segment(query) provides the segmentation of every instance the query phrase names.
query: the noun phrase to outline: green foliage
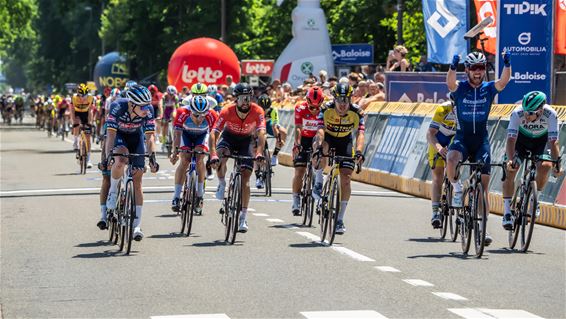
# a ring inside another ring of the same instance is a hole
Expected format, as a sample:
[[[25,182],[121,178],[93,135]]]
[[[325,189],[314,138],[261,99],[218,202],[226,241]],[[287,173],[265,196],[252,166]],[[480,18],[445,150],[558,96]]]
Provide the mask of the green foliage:
[[[37,9],[34,0],[0,0],[0,58],[6,56],[6,52],[13,43],[18,39],[29,39],[34,37],[35,33],[32,27],[32,21],[37,14]]]

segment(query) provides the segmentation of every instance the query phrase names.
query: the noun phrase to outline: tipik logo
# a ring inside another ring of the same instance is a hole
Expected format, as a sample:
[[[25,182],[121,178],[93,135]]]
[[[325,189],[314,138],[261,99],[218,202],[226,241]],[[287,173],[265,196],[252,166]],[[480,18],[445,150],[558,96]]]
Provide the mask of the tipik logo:
[[[530,43],[531,41],[531,33],[529,32],[524,32],[520,34],[519,34],[518,38],[518,42],[522,45],[526,45]]]
[[[447,10],[444,0],[436,0],[436,10],[429,18],[427,22],[443,39],[457,26],[460,21],[457,17]],[[441,19],[447,22],[443,25],[439,24]]]
[[[506,15],[520,15],[527,14],[548,16],[545,10],[546,4],[532,4],[526,1],[522,2],[524,3],[518,4],[504,4],[503,6],[506,11]]]
[[[184,65],[182,71],[182,80],[186,83],[193,83],[194,79],[196,78],[198,82],[214,83],[223,76],[223,72],[219,70],[213,70],[209,67],[204,68],[200,67],[196,70],[189,70],[188,65]]]

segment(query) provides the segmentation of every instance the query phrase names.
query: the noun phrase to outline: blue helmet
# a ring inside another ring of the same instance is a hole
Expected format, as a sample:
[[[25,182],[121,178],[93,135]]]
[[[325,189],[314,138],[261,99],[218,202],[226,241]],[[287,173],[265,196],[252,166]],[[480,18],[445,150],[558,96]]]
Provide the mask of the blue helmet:
[[[137,85],[137,82],[132,80],[128,80],[130,81],[127,81],[125,85],[125,89],[130,89],[132,86]]]
[[[136,105],[138,105],[142,106],[150,104],[152,100],[152,97],[150,91],[144,86],[135,84],[128,89],[125,94],[129,101],[130,102]]]
[[[195,113],[196,114],[204,114],[208,112],[209,110],[209,103],[206,97],[200,96],[194,96],[191,101],[190,108],[191,112]]]

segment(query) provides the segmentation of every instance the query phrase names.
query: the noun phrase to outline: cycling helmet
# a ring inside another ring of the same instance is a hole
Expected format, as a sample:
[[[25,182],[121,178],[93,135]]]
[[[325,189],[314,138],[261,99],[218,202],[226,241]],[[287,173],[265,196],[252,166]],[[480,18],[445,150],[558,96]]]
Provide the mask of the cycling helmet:
[[[82,83],[78,85],[77,89],[77,93],[81,95],[85,95],[88,94],[88,86],[87,88],[86,84]]]
[[[191,88],[191,93],[194,95],[199,95],[206,94],[208,90],[207,86],[205,84],[201,83],[195,83]]]
[[[132,80],[128,80],[130,81],[127,81],[125,85],[125,89],[130,89],[132,86],[137,85],[137,82]]]
[[[130,102],[136,105],[142,106],[150,104],[152,100],[151,94],[149,90],[144,86],[135,84],[136,85],[131,86],[126,92],[126,96]]]
[[[540,91],[533,91],[528,93],[524,96],[524,97],[522,101],[522,106],[524,111],[527,112],[534,112],[538,110],[543,107],[546,103],[546,94]]]
[[[350,98],[353,92],[353,90],[351,86],[347,83],[338,83],[335,87],[332,93],[334,97],[341,97]]]
[[[175,86],[171,85],[169,85],[166,90],[169,95],[175,95],[177,94],[177,90]]]
[[[264,94],[258,97],[258,104],[265,110],[269,109],[271,106],[272,102],[269,96]]]
[[[151,84],[153,85],[149,85],[148,88],[148,90],[152,93],[150,94],[154,94],[160,91],[158,89],[155,85]]]
[[[215,94],[218,90],[218,89],[216,85],[212,85],[208,86],[208,93],[211,94]]]
[[[180,105],[183,107],[190,107],[191,102],[192,98],[191,96],[189,96],[185,97],[185,98],[181,100]]]
[[[120,94],[120,90],[117,88],[113,88],[110,93],[110,96],[113,97],[118,97]]]
[[[315,106],[320,106],[324,99],[324,96],[322,91],[323,90],[316,86],[311,88],[307,91],[306,98],[306,99],[310,105]]]
[[[233,94],[236,98],[237,97],[241,95],[251,95],[253,92],[252,88],[250,87],[248,83],[242,82],[240,83],[239,83],[234,87]]]
[[[480,52],[470,52],[466,57],[464,61],[464,63],[465,67],[469,67],[476,64],[486,64],[486,57]]]
[[[209,104],[207,98],[202,96],[197,96],[193,97],[191,102],[190,105],[190,111],[196,114],[204,114],[208,112],[209,110]]]
[[[45,105],[49,105],[53,104],[53,101],[50,97],[45,103],[47,104]]]

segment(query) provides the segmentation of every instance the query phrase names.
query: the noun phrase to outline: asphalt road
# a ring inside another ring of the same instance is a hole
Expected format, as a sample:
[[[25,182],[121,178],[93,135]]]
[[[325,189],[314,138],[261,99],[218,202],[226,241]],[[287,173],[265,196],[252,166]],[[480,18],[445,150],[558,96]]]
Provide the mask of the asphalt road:
[[[99,207],[98,192],[101,176],[94,168],[79,176],[70,143],[53,138],[48,139],[45,133],[26,125],[0,129],[1,281],[1,313],[3,318],[73,317],[168,318],[547,318],[566,318],[566,239],[564,231],[537,225],[530,253],[522,254],[507,249],[507,234],[501,229],[499,216],[491,216],[488,229],[495,239],[481,260],[462,256],[459,242],[440,241],[429,223],[430,202],[370,185],[354,183],[355,195],[350,202],[345,220],[347,232],[331,247],[318,244],[319,227],[301,228],[299,218],[290,214],[290,183],[292,168],[275,167],[273,198],[253,196],[249,221],[250,232],[238,235],[234,246],[223,243],[223,229],[218,212],[219,202],[212,198],[217,181],[208,182],[204,215],[195,217],[192,236],[179,236],[180,219],[169,210],[173,184],[173,166],[160,156],[161,172],[144,177],[145,201],[142,228],[146,236],[142,242],[134,242],[132,255],[126,256],[107,242],[107,232],[98,230]]]

